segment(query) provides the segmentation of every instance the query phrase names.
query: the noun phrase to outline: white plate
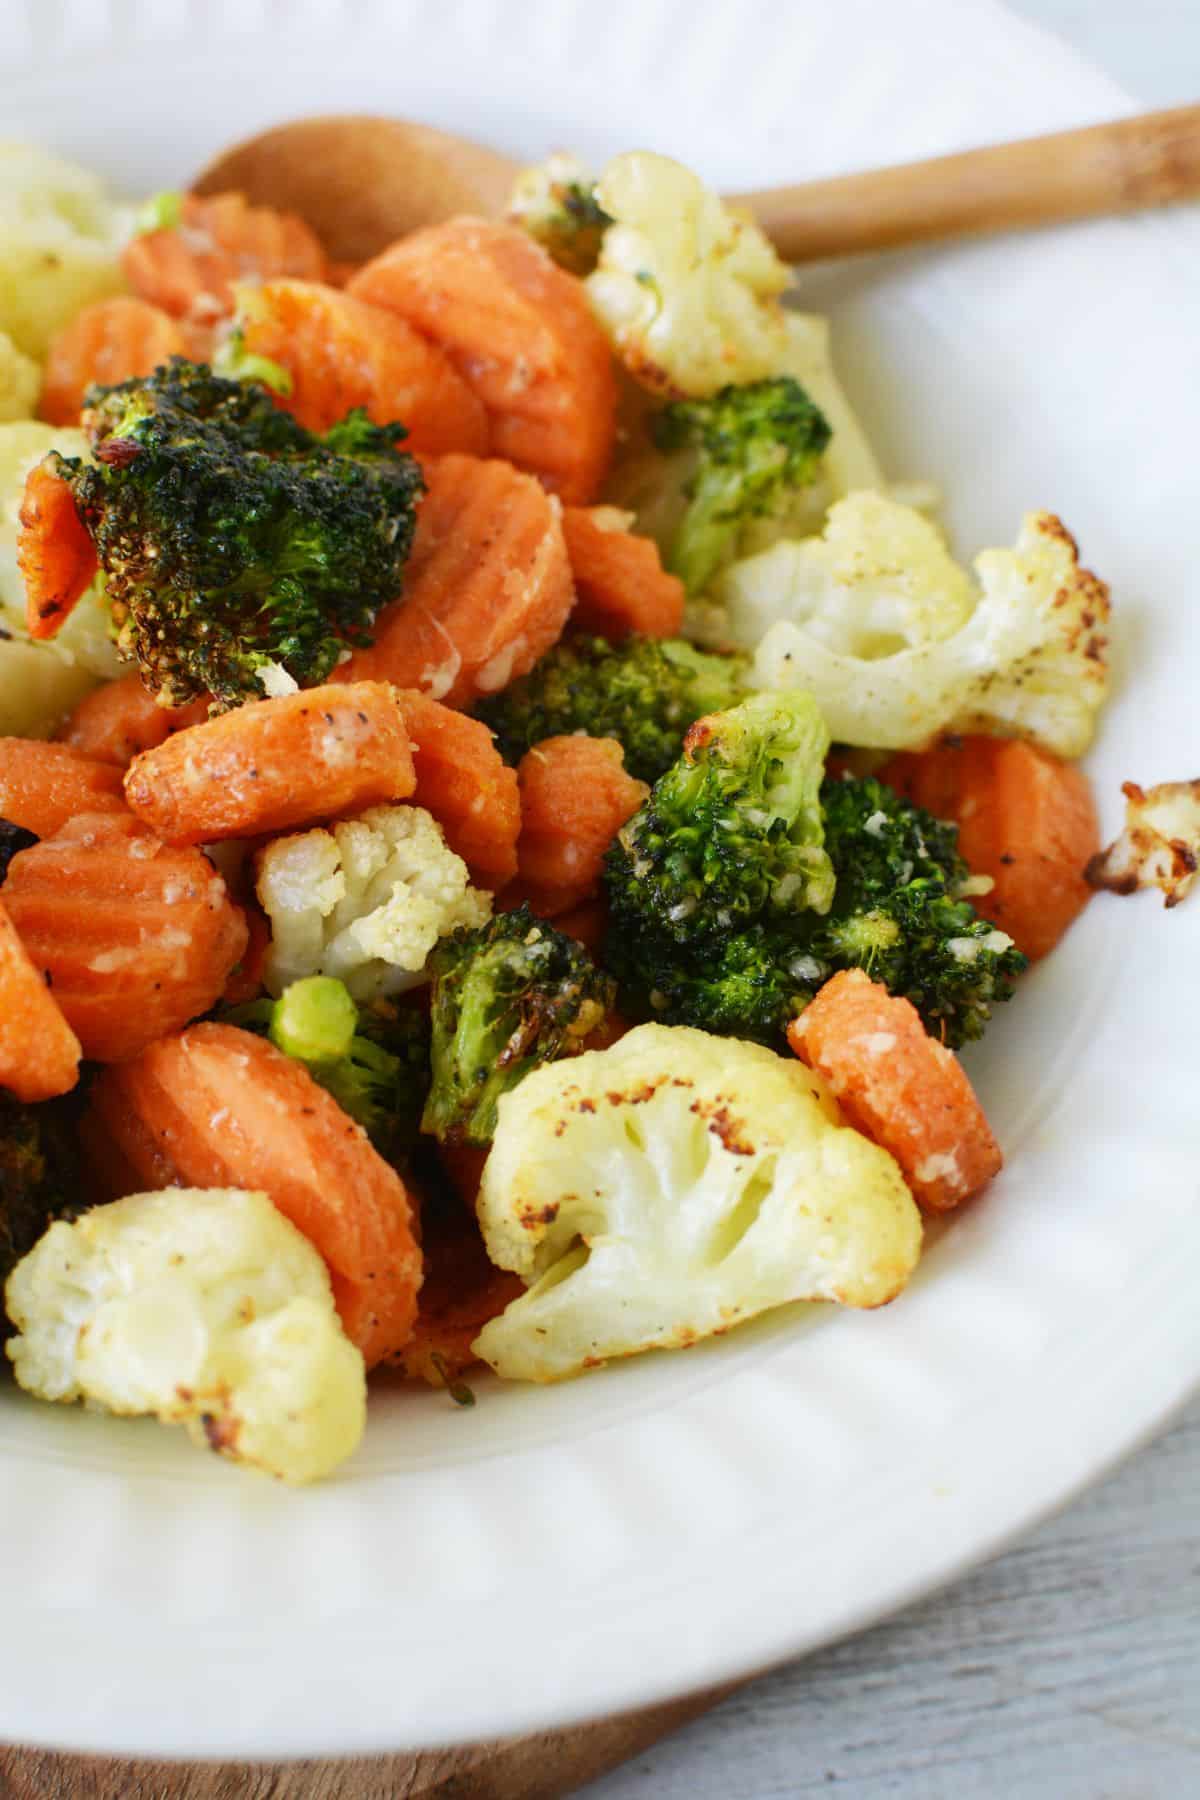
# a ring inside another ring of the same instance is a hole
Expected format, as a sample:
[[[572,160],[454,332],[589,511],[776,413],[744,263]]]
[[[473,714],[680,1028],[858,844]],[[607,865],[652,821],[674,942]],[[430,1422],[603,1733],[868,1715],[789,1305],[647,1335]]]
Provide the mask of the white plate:
[[[326,1488],[294,1494],[206,1461],[168,1432],[3,1398],[0,1414],[0,1737],[97,1750],[246,1756],[360,1752],[514,1731],[638,1704],[747,1671],[864,1625],[998,1548],[1160,1426],[1200,1376],[1200,1226],[1196,1032],[1200,899],[1170,918],[1145,898],[1098,902],[970,1060],[1010,1159],[1004,1177],[937,1243],[911,1293],[883,1314],[782,1317],[684,1356],[648,1358],[553,1392],[485,1387],[472,1413],[433,1395],[381,1394],[362,1453]],[[8,2],[5,13],[6,132],[41,137],[143,190],[183,178],[222,142],[289,114],[357,107],[425,118],[529,154],[566,142],[592,154],[651,141],[732,186],[864,164],[1113,115],[1129,102],[1067,53],[984,0],[806,0],[803,4],[437,0],[222,0]],[[1090,764],[1112,825],[1119,779],[1196,775],[1195,683],[1200,664],[1194,410],[1200,387],[1200,239],[1194,217],[1098,225],[810,277],[809,294],[838,313],[845,377],[898,473],[943,478],[962,548],[1010,541],[1024,507],[1057,507],[1116,592],[1121,688]]]

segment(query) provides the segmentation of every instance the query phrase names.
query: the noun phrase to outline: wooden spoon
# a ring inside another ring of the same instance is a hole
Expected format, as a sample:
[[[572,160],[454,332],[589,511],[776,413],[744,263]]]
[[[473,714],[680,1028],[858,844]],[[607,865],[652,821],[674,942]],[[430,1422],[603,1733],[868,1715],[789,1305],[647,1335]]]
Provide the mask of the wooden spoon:
[[[1200,104],[885,169],[728,197],[751,210],[784,258],[794,262],[1154,206],[1200,195]],[[408,231],[464,211],[496,216],[504,212],[519,163],[493,150],[428,126],[368,116],[350,115],[301,120],[260,133],[218,156],[193,184],[201,194],[240,189],[251,201],[297,212],[314,228],[334,258],[354,262],[365,260]]]

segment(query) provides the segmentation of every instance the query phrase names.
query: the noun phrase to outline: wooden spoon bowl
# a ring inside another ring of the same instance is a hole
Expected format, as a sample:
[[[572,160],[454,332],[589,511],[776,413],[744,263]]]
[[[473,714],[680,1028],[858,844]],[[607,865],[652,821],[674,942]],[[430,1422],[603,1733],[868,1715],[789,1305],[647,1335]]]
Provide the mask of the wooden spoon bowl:
[[[519,164],[497,152],[432,127],[367,115],[334,115],[291,122],[248,138],[215,158],[191,185],[200,195],[239,190],[252,202],[296,213],[310,225],[334,260],[356,263],[366,260],[404,233],[462,212],[495,216],[504,211]]]

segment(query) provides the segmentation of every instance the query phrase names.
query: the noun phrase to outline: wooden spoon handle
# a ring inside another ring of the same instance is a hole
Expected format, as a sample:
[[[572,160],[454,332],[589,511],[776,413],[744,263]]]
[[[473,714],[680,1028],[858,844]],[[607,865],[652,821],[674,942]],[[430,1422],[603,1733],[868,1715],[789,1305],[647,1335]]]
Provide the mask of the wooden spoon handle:
[[[750,209],[785,260],[803,261],[1076,218],[1134,210],[1200,195],[1200,105],[1190,105],[1124,120],[868,172],[731,197]]]

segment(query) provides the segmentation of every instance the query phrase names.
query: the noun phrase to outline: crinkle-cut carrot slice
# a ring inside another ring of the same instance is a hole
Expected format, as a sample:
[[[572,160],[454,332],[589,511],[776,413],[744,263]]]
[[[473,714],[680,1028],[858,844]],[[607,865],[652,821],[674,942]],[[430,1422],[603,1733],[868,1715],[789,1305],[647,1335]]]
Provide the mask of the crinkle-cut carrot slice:
[[[147,1044],[206,1012],[218,999],[248,943],[246,922],[211,863],[199,850],[168,848],[129,813],[76,816],[55,836],[17,854],[11,862],[3,891],[6,906],[34,965],[49,977],[54,997],[90,1059],[112,1063],[134,1056]]]
[[[554,917],[578,906],[598,892],[604,854],[621,827],[641,806],[650,790],[625,771],[622,746],[614,740],[567,734],[547,739],[528,750],[518,767],[522,827],[517,847],[519,885],[535,911],[544,917]]]
[[[158,747],[176,732],[206,721],[210,703],[203,698],[180,707],[165,707],[159,704],[135,672],[100,686],[79,702],[58,735],[62,742],[80,754],[124,769],[138,753]]]
[[[168,844],[193,844],[270,833],[343,815],[412,795],[415,777],[404,716],[390,687],[383,681],[324,686],[247,704],[176,734],[157,747],[135,756],[125,775],[125,792],[130,808]]]
[[[81,1046],[44,978],[31,959],[0,896],[0,1085],[25,1103],[39,1102],[64,1093],[77,1085]]]
[[[236,280],[293,277],[319,281],[325,277],[326,261],[320,242],[298,216],[265,207],[251,207],[240,192],[210,196],[184,195],[180,225],[133,236],[122,253],[122,270],[136,294],[174,317],[204,324],[231,313],[233,305],[232,285]]]
[[[977,912],[1008,933],[1027,956],[1036,960],[1052,950],[1092,896],[1083,871],[1100,844],[1099,825],[1088,779],[1082,770],[1022,741],[971,736],[948,740],[928,751],[897,756],[880,771],[880,777],[931,813],[959,824],[959,849],[972,873],[992,878],[992,890],[971,897]]]
[[[658,547],[653,540],[624,529],[625,514],[614,508],[601,506],[592,508],[564,507],[562,525],[576,590],[573,626],[618,642],[632,633],[655,637],[676,636],[682,623],[685,596],[682,581],[662,568]]]
[[[282,279],[252,289],[241,309],[241,328],[246,351],[276,361],[290,375],[290,391],[279,400],[310,431],[324,432],[352,408],[363,407],[373,422],[383,425],[398,420],[408,429],[403,448],[433,456],[455,451],[486,456],[490,437],[483,403],[441,349],[395,315],[323,284]]]
[[[265,990],[264,972],[271,941],[270,923],[255,899],[242,897],[239,902],[247,927],[247,945],[241,956],[231,971],[221,996],[222,1003],[231,1006],[245,1004],[259,997]]]
[[[150,374],[172,356],[188,354],[189,344],[177,321],[160,308],[135,296],[120,295],[101,300],[83,308],[50,342],[38,412],[41,418],[58,427],[77,424],[87,391],[93,384],[112,385]]]
[[[793,1051],[827,1081],[851,1124],[894,1156],[917,1201],[931,1211],[948,1211],[981,1189],[1002,1166],[1002,1155],[967,1076],[955,1055],[927,1033],[915,1007],[857,969],[839,972],[824,985],[786,1034]]]
[[[12,737],[0,738],[0,816],[42,838],[53,836],[74,816],[81,813],[126,813],[120,768],[84,754],[69,745]]]
[[[505,463],[451,454],[428,465],[428,490],[421,502],[412,553],[406,568],[402,595],[383,609],[374,624],[374,647],[356,652],[338,673],[346,680],[379,679],[419,690],[459,708],[525,674],[560,637],[575,598],[557,504],[534,479]]]
[[[27,473],[19,513],[16,558],[25,586],[27,631],[35,641],[54,636],[86,591],[98,568],[95,550],[67,483],[44,462],[39,462]]]
[[[450,848],[466,862],[476,883],[495,892],[516,874],[520,810],[516,771],[503,763],[490,730],[480,721],[434,700],[417,689],[396,689],[396,697],[408,729],[416,782],[412,801],[430,812],[440,825]]]
[[[413,1335],[397,1359],[405,1377],[440,1387],[477,1363],[470,1346],[485,1324],[525,1290],[519,1278],[494,1266],[488,1259],[474,1214],[447,1196],[425,1210],[423,1218],[424,1278]]]
[[[409,1197],[400,1176],[376,1153],[365,1133],[299,1063],[257,1036],[224,1024],[202,1023],[150,1045],[136,1060],[102,1073],[92,1092],[84,1142],[111,1171],[135,1171],[142,1186],[243,1187],[265,1191],[280,1211],[313,1243],[328,1265],[343,1324],[370,1366],[401,1351],[412,1335],[423,1268]]]
[[[395,312],[443,348],[483,401],[490,419],[491,453],[535,474],[565,501],[584,504],[596,494],[610,459],[615,435],[616,387],[611,351],[591,312],[581,282],[565,272],[518,226],[461,216],[410,234],[359,270],[347,287],[356,297]]]

